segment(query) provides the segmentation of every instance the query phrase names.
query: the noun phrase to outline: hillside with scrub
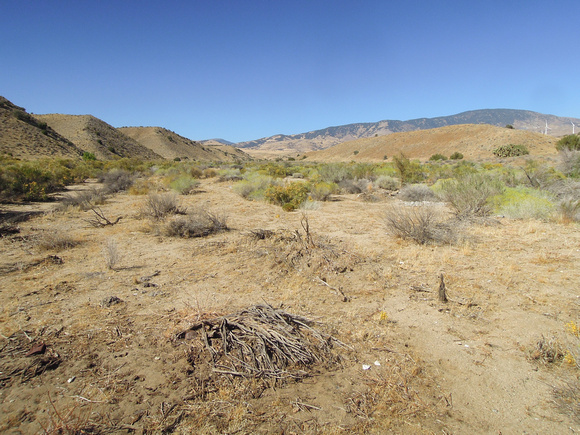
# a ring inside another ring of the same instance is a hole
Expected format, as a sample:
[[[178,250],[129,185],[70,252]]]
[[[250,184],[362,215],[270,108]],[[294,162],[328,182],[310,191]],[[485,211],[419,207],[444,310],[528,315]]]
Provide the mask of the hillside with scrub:
[[[559,139],[546,159],[536,159],[537,148],[506,147],[484,159],[420,159],[399,152],[379,162],[294,160],[207,163],[189,160],[71,159],[21,160],[6,156],[0,158],[0,360],[0,431],[35,433],[386,433],[566,433],[580,426],[580,250],[580,139],[575,135]],[[450,153],[451,148],[424,151],[419,155]]]

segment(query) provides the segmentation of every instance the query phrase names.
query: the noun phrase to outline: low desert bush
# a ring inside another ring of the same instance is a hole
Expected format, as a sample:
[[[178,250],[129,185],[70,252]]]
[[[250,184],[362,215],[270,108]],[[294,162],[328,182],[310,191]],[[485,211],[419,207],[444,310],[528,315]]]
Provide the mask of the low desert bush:
[[[434,192],[425,184],[413,184],[403,186],[399,192],[398,197],[400,199],[403,201],[413,202],[430,201],[435,201],[438,199]]]
[[[425,179],[425,176],[421,167],[420,162],[416,161],[412,161],[408,158],[402,153],[398,155],[393,157],[393,162],[396,170],[398,174],[402,185],[413,183],[419,183]]]
[[[234,192],[246,199],[253,200],[260,200],[264,198],[264,193],[274,182],[272,177],[256,173],[245,174],[245,179],[234,184],[232,188]]]
[[[560,160],[559,169],[567,176],[576,178],[580,178],[580,150],[576,150],[562,149],[559,154]]]
[[[183,195],[187,195],[193,193],[200,183],[197,179],[193,178],[189,175],[180,175],[169,182],[169,187],[173,190]]]
[[[451,160],[460,160],[464,158],[464,155],[462,153],[458,152],[454,152],[450,157]]]
[[[281,206],[286,211],[292,211],[300,207],[301,204],[308,198],[309,190],[305,184],[301,182],[293,182],[286,185],[272,185],[266,189],[264,196],[267,201]]]
[[[493,154],[497,157],[513,157],[525,155],[529,154],[529,150],[524,145],[508,144],[509,145],[504,145],[497,148],[493,150]]]
[[[151,193],[147,197],[145,203],[142,205],[140,215],[154,220],[161,220],[169,215],[176,214],[185,214],[185,209],[181,209],[177,196],[171,193],[165,193],[161,194]]]
[[[505,188],[501,195],[497,195],[490,198],[489,202],[493,207],[495,213],[506,216],[513,219],[547,219],[555,210],[554,197],[547,192],[536,189],[519,186],[515,188]]]
[[[335,183],[321,182],[313,184],[310,188],[310,196],[313,200],[318,201],[326,201],[330,198],[331,194],[338,192],[338,187]]]
[[[176,217],[168,221],[163,228],[163,234],[167,236],[188,238],[199,237],[203,237],[220,232],[227,231],[228,229],[226,216],[203,210],[194,210],[185,215]]]
[[[452,243],[458,238],[453,226],[443,223],[438,213],[433,208],[428,206],[410,207],[396,207],[392,206],[387,209],[384,217],[386,226],[389,232],[395,236],[407,240],[412,240],[421,245],[430,244],[448,244]]]
[[[438,153],[434,154],[428,159],[431,161],[438,161],[447,160],[447,157],[442,154]]]
[[[127,190],[132,186],[134,182],[136,177],[131,173],[126,170],[122,169],[113,169],[108,172],[104,173],[99,177],[99,181],[103,184],[103,189],[107,194],[111,194]]]
[[[568,150],[573,151],[580,151],[580,135],[576,134],[571,135],[567,135],[563,137],[557,142],[556,147],[558,151]]]
[[[344,164],[336,163],[330,163],[322,165],[317,168],[317,173],[321,180],[329,183],[333,183],[340,184],[342,181],[353,178],[350,173],[348,169]]]
[[[100,205],[105,204],[106,196],[102,189],[89,188],[91,189],[75,192],[77,193],[65,195],[57,207],[57,211],[63,211],[72,208],[78,208],[85,211],[90,209],[96,205]]]
[[[502,193],[505,187],[498,179],[486,174],[470,173],[455,179],[441,180],[438,184],[439,195],[443,201],[447,202],[457,217],[462,218],[473,216],[485,217],[492,213],[493,208],[489,203],[489,198]]]
[[[380,188],[386,190],[393,191],[398,189],[400,185],[400,181],[397,179],[393,177],[386,175],[380,175],[375,181],[375,185]]]
[[[241,173],[240,169],[224,169],[219,171],[219,181],[226,182],[235,182],[243,180],[243,177]]]
[[[364,179],[360,180],[348,179],[343,179],[338,185],[341,193],[346,194],[359,194],[366,191],[369,185],[369,181]]]
[[[559,212],[559,217],[564,223],[569,222],[580,222],[580,200],[574,200],[570,199],[568,200],[562,200],[559,204],[558,208]]]

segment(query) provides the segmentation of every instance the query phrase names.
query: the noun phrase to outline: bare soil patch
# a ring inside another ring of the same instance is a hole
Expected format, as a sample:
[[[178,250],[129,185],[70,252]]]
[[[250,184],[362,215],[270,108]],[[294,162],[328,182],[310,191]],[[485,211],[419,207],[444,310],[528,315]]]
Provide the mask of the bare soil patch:
[[[468,237],[452,244],[421,245],[389,235],[383,219],[387,206],[404,206],[390,197],[369,204],[356,195],[343,195],[313,211],[287,213],[270,204],[246,201],[233,192],[230,184],[203,179],[197,194],[181,197],[183,208],[202,208],[227,217],[228,231],[195,238],[167,237],[153,230],[155,224],[139,216],[146,197],[119,193],[98,207],[116,224],[96,228],[87,223],[93,212],[74,209],[38,214],[16,224],[19,232],[2,234],[0,248],[0,431],[7,433],[69,432],[124,433],[476,433],[573,433],[580,430],[574,393],[578,372],[559,359],[548,363],[532,356],[541,338],[565,341],[565,324],[580,318],[580,233],[577,226],[499,218],[467,227]],[[62,231],[77,243],[60,250],[43,250],[33,241],[41,233]],[[258,306],[303,323],[319,335],[290,322],[277,324],[271,316],[262,324],[255,318],[245,323],[240,315]],[[114,268],[107,267],[106,245],[113,240],[120,255]],[[438,301],[439,275],[444,274],[448,303]],[[312,364],[298,358],[306,347],[316,355]],[[241,324],[247,331],[227,329],[229,324]],[[251,339],[244,334],[253,329],[262,331]],[[277,376],[263,376],[272,366]]]

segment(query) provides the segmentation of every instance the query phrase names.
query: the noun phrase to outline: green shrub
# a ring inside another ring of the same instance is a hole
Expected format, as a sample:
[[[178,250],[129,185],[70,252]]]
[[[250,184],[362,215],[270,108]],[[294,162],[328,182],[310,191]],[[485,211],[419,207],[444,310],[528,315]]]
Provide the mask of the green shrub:
[[[473,216],[487,216],[491,213],[493,208],[488,201],[490,197],[500,194],[503,191],[504,187],[500,180],[487,174],[472,173],[462,176],[457,179],[440,180],[436,188],[439,192],[440,197],[449,204],[457,217],[462,218]]]
[[[310,187],[310,196],[313,200],[318,201],[327,201],[331,194],[335,193],[338,189],[338,185],[334,183],[323,182],[319,182],[314,184]]]
[[[556,148],[558,151],[567,150],[571,150],[580,151],[580,137],[577,133],[572,135],[567,135],[560,139],[556,144]]]
[[[436,161],[447,160],[447,157],[439,153],[437,153],[433,155],[428,159],[431,161]]]
[[[345,165],[337,163],[331,163],[322,165],[317,168],[317,172],[321,180],[326,182],[333,183],[337,184],[344,180],[353,178],[349,172]]]
[[[462,153],[458,152],[454,152],[450,157],[451,160],[460,160],[464,158],[464,155]]]
[[[503,215],[515,219],[527,219],[531,218],[540,219],[546,219],[554,212],[555,208],[554,199],[548,192],[521,186],[514,188],[508,187],[499,195],[491,197],[489,202],[493,206],[495,213]]]
[[[528,148],[523,145],[508,144],[508,145],[501,146],[493,150],[493,154],[497,157],[513,157],[525,155],[529,154]]]
[[[560,163],[559,167],[562,172],[569,177],[580,178],[580,150],[571,150],[565,148],[560,151]]]
[[[379,188],[392,191],[397,190],[400,184],[399,180],[393,177],[385,175],[383,175],[378,177],[375,181],[376,186],[380,187]]]
[[[410,183],[418,183],[424,180],[425,177],[422,170],[421,165],[418,161],[412,161],[407,158],[402,152],[398,156],[394,156],[393,159],[394,164],[399,176],[402,185]]]
[[[272,177],[256,173],[245,174],[245,179],[234,184],[232,188],[234,192],[246,199],[253,200],[260,200],[264,198],[264,193],[268,187],[270,187],[274,182]]]
[[[181,194],[186,195],[193,193],[198,186],[200,182],[188,175],[182,175],[174,179],[169,182],[169,187],[173,190]]]
[[[86,161],[92,161],[96,160],[96,158],[95,154],[88,152],[85,151],[82,156],[82,159]]]
[[[308,197],[309,191],[307,186],[300,182],[295,182],[285,185],[272,185],[265,191],[264,196],[266,200],[274,204],[280,205],[286,211],[291,211],[297,209]]]

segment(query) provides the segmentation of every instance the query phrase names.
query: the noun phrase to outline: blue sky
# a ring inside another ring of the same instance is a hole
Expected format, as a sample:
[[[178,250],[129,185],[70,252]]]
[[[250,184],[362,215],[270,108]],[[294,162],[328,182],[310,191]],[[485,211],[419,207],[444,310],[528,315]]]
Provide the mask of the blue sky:
[[[0,95],[34,113],[91,114],[114,126],[162,126],[194,140],[222,138],[235,142],[256,139],[280,133],[293,134],[348,123],[444,116],[468,110],[492,108],[524,109],[561,116],[580,118],[580,1],[441,0],[437,1],[329,1],[223,0],[191,1],[105,0],[33,1],[3,0],[0,6]]]

